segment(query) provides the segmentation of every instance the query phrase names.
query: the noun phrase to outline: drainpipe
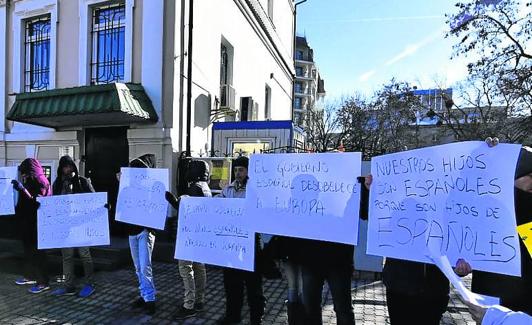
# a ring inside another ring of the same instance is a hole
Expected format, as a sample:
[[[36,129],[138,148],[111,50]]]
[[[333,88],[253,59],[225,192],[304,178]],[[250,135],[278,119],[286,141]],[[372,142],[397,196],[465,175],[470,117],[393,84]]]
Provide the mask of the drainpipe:
[[[188,34],[187,67],[187,109],[186,132],[186,153],[187,157],[191,157],[191,131],[192,93],[192,69],[193,63],[192,59],[193,49],[193,0],[189,0],[189,27]]]
[[[297,28],[296,30],[297,24],[297,7],[302,4],[309,0],[302,0],[295,3],[294,8],[294,14],[293,33],[294,37],[293,46],[293,60],[292,64],[295,66],[296,51],[297,37]],[[292,119],[293,124],[295,115],[294,108],[295,92],[294,85],[296,77],[296,74],[293,75],[292,94],[292,103],[291,105]]]

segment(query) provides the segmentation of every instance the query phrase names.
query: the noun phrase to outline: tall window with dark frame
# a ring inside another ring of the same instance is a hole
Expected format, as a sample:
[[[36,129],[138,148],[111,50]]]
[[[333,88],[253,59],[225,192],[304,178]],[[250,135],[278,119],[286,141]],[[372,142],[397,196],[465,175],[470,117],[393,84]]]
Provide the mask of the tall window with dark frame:
[[[125,7],[124,3],[118,3],[100,7],[93,8],[91,37],[92,43],[91,70],[91,84],[103,84],[122,81],[124,80],[125,61]]]
[[[50,75],[50,36],[51,20],[49,15],[27,20],[25,23],[25,54],[24,77],[24,91],[29,92],[47,90],[50,84],[49,73]]]

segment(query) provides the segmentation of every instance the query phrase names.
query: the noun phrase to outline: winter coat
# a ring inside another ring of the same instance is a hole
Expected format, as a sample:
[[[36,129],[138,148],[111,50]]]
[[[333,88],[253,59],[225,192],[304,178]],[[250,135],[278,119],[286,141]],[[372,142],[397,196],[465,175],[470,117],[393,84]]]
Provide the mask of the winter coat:
[[[31,158],[26,158],[18,168],[21,174],[25,174],[28,175],[23,185],[32,197],[31,199],[21,192],[18,197],[18,201],[15,210],[15,214],[18,220],[20,221],[23,228],[22,231],[31,233],[30,239],[36,240],[37,228],[37,210],[38,206],[36,202],[36,198],[50,196],[52,193],[50,185],[42,167],[38,160]]]
[[[494,273],[478,271],[473,271],[472,290],[481,294],[493,296],[501,298],[501,304],[506,307],[511,308],[515,311],[522,311],[532,315],[532,300],[529,295],[532,291],[532,260],[524,243],[520,239],[521,263],[521,277],[508,276]],[[515,188],[515,208],[517,225],[520,225],[532,222],[532,194]]]
[[[63,184],[65,179],[62,169],[66,166],[70,165],[73,169],[73,174],[69,182],[72,184],[72,194],[87,193],[95,192],[95,191],[89,179],[79,175],[78,169],[74,161],[70,156],[66,155],[66,156],[61,157],[57,171],[57,176],[53,184],[53,191],[54,195],[62,195]]]
[[[532,260],[524,244],[520,239],[521,265],[521,277],[516,277],[486,272],[476,271],[473,272],[472,289],[475,292],[501,298],[501,304],[515,311],[522,311],[532,315],[532,299],[530,299],[530,292],[532,292]],[[532,193],[526,192],[518,188],[514,188],[514,202],[516,218],[516,223],[518,226],[532,221]],[[532,173],[532,149],[529,147],[522,147],[520,153],[516,168],[514,180]]]

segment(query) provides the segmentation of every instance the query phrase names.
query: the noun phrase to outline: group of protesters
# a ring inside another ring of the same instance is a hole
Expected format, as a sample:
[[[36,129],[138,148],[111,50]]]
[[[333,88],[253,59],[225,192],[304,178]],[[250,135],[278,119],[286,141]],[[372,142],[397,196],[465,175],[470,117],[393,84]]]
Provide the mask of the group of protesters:
[[[322,294],[325,280],[330,288],[338,325],[355,324],[351,287],[352,283],[354,245],[279,236],[273,236],[266,244],[257,233],[256,244],[255,272],[227,268],[223,269],[226,305],[225,314],[217,324],[237,324],[241,322],[245,288],[249,310],[249,320],[251,325],[262,324],[267,300],[263,292],[263,277],[268,273],[267,260],[275,260],[280,265],[287,283],[288,324],[322,324]],[[56,180],[50,185],[39,162],[35,159],[27,158],[19,166],[20,181],[13,180],[13,187],[19,192],[16,208],[17,219],[21,220],[26,266],[24,276],[15,282],[20,285],[32,285],[28,292],[35,294],[50,290],[49,279],[46,270],[46,252],[37,249],[37,211],[39,207],[36,197],[94,192],[89,179],[80,176],[72,158],[65,156],[60,161]],[[383,279],[386,289],[386,301],[391,324],[439,324],[449,302],[450,285],[446,277],[435,265],[417,262],[387,258],[384,266]],[[456,274],[463,277],[473,272],[473,291],[501,298],[501,305],[494,308],[469,304],[473,316],[479,321],[493,317],[491,324],[500,324],[510,316],[523,317],[532,314],[532,300],[529,296],[532,291],[532,259],[521,242],[522,277],[517,277],[474,271],[466,260],[458,259],[454,268]],[[152,254],[155,242],[155,229],[127,224],[131,254],[138,281],[140,295],[130,306],[151,315],[156,312],[156,291],[152,269]],[[62,248],[64,285],[52,292],[53,295],[77,295],[88,298],[95,290],[92,277],[94,269],[89,248]],[[179,273],[184,283],[184,300],[175,315],[176,320],[195,316],[204,309],[206,281],[205,264],[179,260]],[[516,221],[518,225],[532,221],[532,149],[523,146],[518,161],[514,181]],[[188,167],[186,196],[212,197],[208,184],[210,171],[207,162],[193,159]],[[248,158],[242,156],[233,160],[234,181],[218,195],[224,198],[245,198],[248,179]],[[368,219],[369,191],[373,177],[369,175],[359,179],[361,186],[360,218]],[[75,284],[73,256],[76,249],[81,258],[85,276],[81,290],[77,291]],[[155,155],[147,154],[130,161],[129,168],[156,168]],[[166,199],[172,207],[178,210],[180,198],[166,191]]]

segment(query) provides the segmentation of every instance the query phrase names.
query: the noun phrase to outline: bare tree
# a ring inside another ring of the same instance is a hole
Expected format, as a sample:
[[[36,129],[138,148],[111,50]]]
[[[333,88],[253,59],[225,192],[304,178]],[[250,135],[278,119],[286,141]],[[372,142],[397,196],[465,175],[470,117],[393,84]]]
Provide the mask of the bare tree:
[[[451,25],[451,29],[447,36],[457,37],[458,41],[454,47],[454,56],[467,56],[472,54],[477,58],[467,66],[471,75],[485,77],[486,72],[496,79],[496,83],[490,82],[490,86],[496,85],[498,94],[504,97],[511,102],[515,102],[514,106],[520,106],[524,109],[528,109],[527,116],[532,113],[532,55],[532,50],[529,46],[532,38],[532,2],[528,0],[472,0],[456,2],[458,13],[447,15],[448,21]]]
[[[496,136],[507,142],[522,143],[531,133],[529,113],[530,103],[523,98],[505,90],[504,82],[499,79],[497,75],[493,75],[488,67],[482,70],[478,69],[464,81],[456,87],[458,97],[456,101],[446,96],[443,90],[445,101],[444,109],[440,111],[428,109],[428,117],[438,117],[443,131],[450,131],[454,138],[461,141],[470,140],[482,140],[489,136]]]
[[[403,150],[413,145],[417,139],[415,111],[419,106],[419,98],[415,96],[412,89],[408,83],[392,80],[375,93],[371,99],[365,99],[359,96],[344,99],[338,111],[338,115],[340,119],[340,127],[343,131],[344,147],[349,151],[361,151],[366,160],[375,155]]]
[[[305,124],[304,128],[306,133],[307,140],[312,149],[318,152],[326,152],[339,147],[343,137],[343,133],[340,128],[339,119],[334,104],[328,104],[323,110],[311,110],[305,113]]]

